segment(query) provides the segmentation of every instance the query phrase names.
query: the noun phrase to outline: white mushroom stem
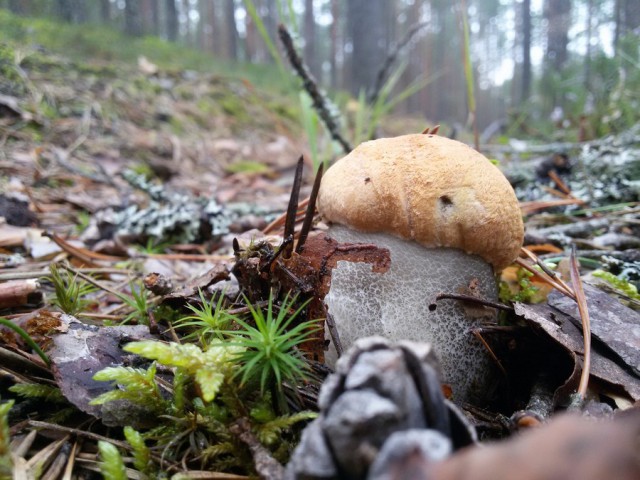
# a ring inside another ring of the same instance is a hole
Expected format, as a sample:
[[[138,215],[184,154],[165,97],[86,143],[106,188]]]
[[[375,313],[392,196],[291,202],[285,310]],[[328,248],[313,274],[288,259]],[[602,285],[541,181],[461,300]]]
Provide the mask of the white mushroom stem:
[[[380,247],[389,249],[391,256],[391,268],[385,273],[373,273],[369,264],[341,261],[331,274],[331,286],[325,300],[329,312],[334,318],[343,348],[347,349],[359,338],[372,335],[380,335],[395,341],[402,339],[431,342],[441,362],[444,383],[452,386],[454,400],[477,403],[486,399],[487,389],[495,377],[496,367],[486,348],[472,333],[480,324],[495,320],[496,310],[476,305],[466,305],[456,300],[440,300],[435,311],[429,308],[438,294],[446,292],[471,294],[494,301],[497,297],[497,289],[492,267],[480,257],[449,248],[428,249],[414,243],[385,234],[363,234],[335,224],[327,233],[340,243],[373,243]],[[336,358],[328,354],[328,362],[332,363]]]
[[[366,243],[390,250],[391,268],[383,273],[372,272],[369,264],[341,262],[332,271],[330,288],[325,300],[345,350],[359,337],[381,335],[393,340],[406,339],[431,342],[441,361],[445,382],[451,384],[455,400],[477,403],[488,397],[494,365],[486,349],[472,333],[484,320],[495,320],[496,310],[453,300],[444,300],[433,310],[428,308],[440,292],[470,294],[492,301],[498,300],[494,273],[511,264],[519,255],[524,233],[521,213],[514,191],[505,177],[488,159],[465,144],[431,134],[417,134],[365,142],[332,166],[323,177],[318,196],[318,209],[326,221],[333,225],[328,234],[340,243]]]

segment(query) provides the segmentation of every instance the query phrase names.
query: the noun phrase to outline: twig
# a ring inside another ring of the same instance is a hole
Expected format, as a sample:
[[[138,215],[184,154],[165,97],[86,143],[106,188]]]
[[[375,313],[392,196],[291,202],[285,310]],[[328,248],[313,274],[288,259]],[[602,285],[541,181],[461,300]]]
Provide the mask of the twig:
[[[310,195],[308,204],[296,247],[295,252],[299,253],[302,251],[312,224],[315,212],[315,207],[318,193],[324,168],[324,164],[320,164],[314,182]]]
[[[36,279],[31,278],[24,280],[16,280],[0,283],[0,309],[15,307],[31,304],[40,304],[44,297],[41,291],[39,291],[40,285]]]
[[[66,433],[81,437],[88,438],[97,441],[105,441],[125,450],[132,451],[132,447],[129,443],[100,435],[92,432],[74,428],[67,427],[47,422],[33,420],[29,420],[25,423],[33,428]],[[178,466],[172,463],[170,463],[166,469],[174,471],[179,470]],[[159,461],[162,459],[156,454],[152,453],[151,455],[154,460]]]
[[[383,86],[389,70],[402,50],[413,38],[419,31],[429,24],[426,22],[418,22],[413,25],[406,33],[402,39],[398,42],[387,56],[382,66],[377,74],[375,83],[368,97],[368,103],[371,105],[377,101]]]
[[[541,188],[546,192],[550,194],[559,198],[564,199],[575,198],[570,195],[559,190],[542,184]]]
[[[290,258],[293,251],[293,238],[297,214],[297,207],[302,180],[303,166],[303,156],[301,155],[297,163],[295,173],[285,220],[284,233],[285,240],[291,238],[291,242],[283,245],[284,250],[282,255],[284,259]]]
[[[295,48],[290,34],[285,26],[280,24],[278,28],[279,37],[284,47],[288,59],[298,76],[302,79],[304,88],[312,99],[313,105],[320,117],[323,121],[332,138],[340,144],[345,154],[351,151],[352,147],[347,140],[343,138],[339,131],[338,126],[327,105],[327,101],[320,92],[316,83],[302,59],[298,54]]]
[[[582,282],[580,278],[578,262],[576,258],[575,249],[573,245],[570,258],[570,271],[575,297],[582,323],[583,336],[584,342],[584,356],[583,367],[577,392],[583,401],[586,394],[590,372],[591,354],[591,338],[590,319],[586,299],[583,288]]]
[[[542,201],[520,202],[520,206],[522,213],[526,215],[532,213],[536,211],[554,207],[559,206],[575,205],[586,204],[583,200],[572,198],[568,199],[565,199]]]
[[[289,258],[283,255],[290,247],[293,243],[293,235],[287,235],[283,240],[279,247],[274,253],[271,257],[260,270],[261,273],[268,272],[271,268],[276,260],[282,255],[284,259],[285,258]]]
[[[86,318],[96,320],[103,320],[118,321],[122,319],[122,315],[116,315],[96,313],[84,312],[78,312],[75,316],[80,318]]]
[[[81,247],[75,247],[58,235],[52,232],[45,231],[40,234],[43,236],[49,238],[55,242],[59,247],[70,255],[73,256],[87,264],[87,268],[98,268],[103,267],[94,263],[94,260],[99,261],[118,262],[126,259],[122,257],[118,257],[97,253]]]
[[[83,273],[75,269],[65,262],[58,263],[58,265],[65,270],[80,278],[99,289],[111,293],[119,298],[122,294],[99,282],[90,276]]]
[[[0,346],[0,365],[5,369],[11,368],[16,371],[13,374],[21,376],[28,373],[36,375],[42,378],[52,373],[47,366],[39,362],[36,356],[28,353],[23,350],[16,349],[15,351],[9,350]]]
[[[77,438],[73,445],[69,454],[69,458],[66,465],[63,476],[62,475],[62,480],[71,480],[72,476],[73,469],[75,462],[77,454],[79,442]]]
[[[266,448],[262,445],[251,431],[250,422],[245,418],[240,418],[229,428],[230,432],[237,436],[240,440],[248,446],[253,458],[256,471],[261,478],[265,480],[279,480],[284,478],[284,469],[281,464],[274,459]]]
[[[334,320],[331,314],[327,311],[325,306],[325,321],[327,328],[335,347],[338,359],[342,356],[343,352],[343,348],[340,340],[338,331]]]
[[[231,260],[228,255],[217,255],[213,254],[209,255],[201,254],[176,253],[166,254],[148,254],[142,253],[135,256],[138,258],[146,258],[162,260],[178,260],[198,262],[205,262],[210,261],[215,262],[227,260]]]
[[[482,335],[479,329],[472,329],[472,334],[482,343],[489,355],[496,364],[501,371],[506,378],[508,375],[504,367],[500,361],[487,342]]]
[[[471,295],[451,293],[439,293],[435,298],[436,301],[444,299],[450,299],[463,301],[468,302],[475,303],[492,308],[507,311],[513,311],[513,308],[507,305],[497,302],[495,302],[481,298],[475,297]],[[431,310],[433,305],[435,310],[435,304],[430,304],[429,309]]]
[[[575,294],[569,285],[557,275],[557,273],[549,269],[543,261],[536,255],[530,251],[526,248],[522,247],[521,252],[525,254],[528,258],[535,262],[544,272],[556,282],[561,285],[563,289],[570,293],[569,297],[574,298]]]
[[[606,256],[612,257],[618,259],[624,260],[630,256],[630,251],[614,250],[577,250],[576,254],[578,258],[591,259],[599,260],[601,257]],[[542,260],[557,262],[560,258],[564,258],[563,251],[556,253],[552,252],[538,256]]]
[[[564,286],[557,282],[554,278],[549,276],[543,271],[536,270],[523,259],[516,259],[516,263],[527,270],[531,273],[538,277],[538,278],[552,286],[554,288],[570,298],[575,299],[575,296],[572,290],[567,290]]]
[[[569,188],[562,180],[559,176],[554,170],[549,170],[548,175],[554,182],[557,186],[560,191],[569,196],[573,196],[570,189]]]

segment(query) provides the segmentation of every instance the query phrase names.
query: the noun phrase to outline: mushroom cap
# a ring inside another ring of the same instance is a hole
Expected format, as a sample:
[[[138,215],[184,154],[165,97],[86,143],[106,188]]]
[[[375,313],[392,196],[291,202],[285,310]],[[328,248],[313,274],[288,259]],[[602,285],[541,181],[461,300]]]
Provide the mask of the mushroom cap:
[[[413,134],[365,142],[330,167],[323,177],[318,196],[318,210],[328,222],[337,223],[362,232],[383,232],[416,242],[426,247],[450,247],[481,256],[499,272],[518,257],[523,242],[524,230],[520,208],[514,192],[506,177],[484,156],[463,143],[432,134]]]

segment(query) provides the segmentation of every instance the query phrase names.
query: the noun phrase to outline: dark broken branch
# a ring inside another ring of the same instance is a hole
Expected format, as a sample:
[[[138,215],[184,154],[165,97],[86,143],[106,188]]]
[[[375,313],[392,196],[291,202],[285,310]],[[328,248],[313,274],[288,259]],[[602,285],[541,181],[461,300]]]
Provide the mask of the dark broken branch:
[[[260,477],[265,480],[279,480],[284,478],[284,469],[281,464],[276,461],[271,455],[269,451],[262,445],[251,431],[249,421],[245,418],[240,418],[230,427],[230,431],[239,438],[242,442],[246,444],[251,452],[253,458],[256,471]]]
[[[312,224],[315,212],[315,207],[324,168],[324,164],[320,164],[314,182],[307,207],[303,223],[295,251],[299,253],[302,251]]]
[[[302,79],[304,88],[311,98],[315,109],[327,128],[333,140],[339,143],[346,155],[353,149],[347,140],[342,137],[337,124],[327,105],[327,100],[320,91],[316,83],[302,59],[297,52],[295,48],[290,34],[285,26],[281,24],[278,28],[279,37],[283,45],[289,61],[298,76]]]
[[[300,155],[296,168],[285,221],[284,232],[284,238],[286,239],[290,237],[293,238],[297,214],[299,194],[302,180],[303,164],[303,157]],[[293,242],[284,245],[283,258],[290,258],[291,254],[293,251]]]
[[[475,303],[484,306],[500,310],[509,311],[513,311],[513,308],[507,305],[476,297],[470,295],[450,293],[441,293],[436,296],[435,300],[438,301],[444,299],[451,299],[458,300],[466,302]],[[435,310],[436,306],[435,304],[430,304],[429,307],[430,310]]]
[[[378,72],[375,83],[369,95],[367,100],[369,104],[374,104],[377,100],[382,89],[389,70],[404,47],[412,40],[415,35],[427,25],[427,22],[418,22],[411,27],[406,33],[404,37],[399,41],[387,56],[382,66]]]

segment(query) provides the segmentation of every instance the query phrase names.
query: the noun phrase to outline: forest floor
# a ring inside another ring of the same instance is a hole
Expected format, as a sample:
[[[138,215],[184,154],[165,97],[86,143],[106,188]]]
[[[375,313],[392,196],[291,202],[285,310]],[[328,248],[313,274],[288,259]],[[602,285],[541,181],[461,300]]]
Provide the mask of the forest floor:
[[[318,382],[301,382],[293,412],[278,403],[279,389],[271,388],[265,405],[262,384],[251,394],[231,377],[218,381],[204,352],[214,351],[215,335],[233,327],[219,328],[221,305],[202,297],[224,298],[229,320],[252,310],[248,305],[228,300],[237,289],[260,290],[266,269],[250,278],[251,284],[233,283],[227,273],[236,264],[251,265],[250,258],[234,255],[234,238],[248,252],[269,228],[272,245],[255,255],[271,255],[283,239],[282,214],[287,210],[298,156],[309,157],[299,118],[300,113],[291,96],[259,88],[249,80],[187,70],[169,70],[141,57],[137,65],[73,60],[36,48],[26,53],[0,43],[0,217],[0,307],[6,321],[0,328],[0,399],[14,401],[11,411],[0,410],[0,479],[8,467],[28,478],[91,478],[90,472],[105,472],[118,463],[99,440],[117,445],[129,479],[190,472],[191,478],[241,478],[255,472],[250,465],[265,454],[285,462],[315,404]],[[636,287],[640,278],[640,206],[636,172],[640,164],[640,133],[637,129],[582,145],[502,146],[486,151],[500,160],[520,197],[527,227],[525,243],[534,254],[502,272],[502,299],[508,312],[501,322],[519,333],[488,342],[501,359],[511,384],[511,398],[486,406],[464,405],[474,427],[485,438],[505,437],[529,421],[536,423],[572,406],[593,416],[611,417],[620,410],[637,409],[640,393],[638,328],[640,300]],[[125,341],[162,338],[201,346],[187,355],[155,351],[146,357],[158,360],[158,374],[120,349]],[[575,401],[585,351],[581,331],[584,320],[573,299],[584,299],[589,307],[594,340],[588,398]],[[94,373],[117,364],[128,366],[135,379],[112,376],[124,394],[110,399],[127,403],[109,409],[90,402],[113,388],[92,379]],[[580,263],[585,294],[559,282],[549,267],[571,279],[570,269]],[[301,198],[309,195],[315,166],[307,159]],[[81,343],[59,341],[73,330]],[[397,119],[386,126],[389,133],[401,133]],[[123,433],[120,426],[132,426],[144,434]],[[243,431],[238,417],[248,417],[252,425]],[[568,249],[572,244],[579,248],[573,265]],[[315,375],[322,378],[327,370],[314,363]],[[143,408],[132,408],[136,395],[144,399]],[[85,345],[95,345],[86,355],[77,352]],[[271,309],[270,296],[257,307]],[[530,393],[543,389],[544,402]],[[172,380],[171,367],[183,373]],[[522,331],[536,333],[523,341]],[[197,371],[211,375],[204,382]],[[210,401],[220,393],[221,404]],[[12,454],[2,450],[10,443]]]

